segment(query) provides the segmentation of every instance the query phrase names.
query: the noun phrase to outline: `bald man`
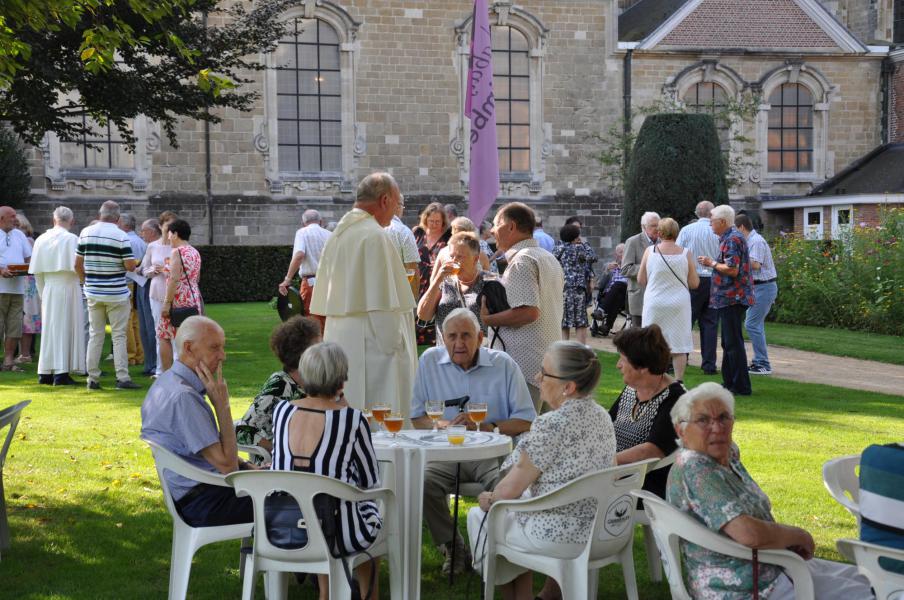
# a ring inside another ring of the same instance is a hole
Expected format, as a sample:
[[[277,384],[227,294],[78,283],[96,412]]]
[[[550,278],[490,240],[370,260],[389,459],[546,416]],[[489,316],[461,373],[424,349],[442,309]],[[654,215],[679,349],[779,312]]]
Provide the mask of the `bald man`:
[[[404,416],[408,416],[417,362],[413,313],[415,304],[399,253],[385,229],[397,212],[401,196],[397,182],[387,173],[374,173],[364,178],[359,185],[353,209],[344,215],[324,248],[316,276],[317,282],[311,303],[311,313],[326,316],[324,340],[335,342],[343,348],[349,360],[349,378],[344,389],[349,406],[361,409],[378,402],[385,403]]]

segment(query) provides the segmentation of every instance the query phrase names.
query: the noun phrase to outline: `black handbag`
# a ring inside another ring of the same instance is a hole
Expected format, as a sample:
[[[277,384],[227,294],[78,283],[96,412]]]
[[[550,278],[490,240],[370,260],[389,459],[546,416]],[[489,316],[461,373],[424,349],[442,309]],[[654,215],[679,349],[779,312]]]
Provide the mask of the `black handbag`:
[[[487,310],[490,314],[495,314],[510,309],[505,288],[499,280],[489,279],[484,281],[483,288],[477,301],[480,306],[485,298]],[[497,340],[501,343],[503,352],[506,350],[506,345],[499,333],[499,327],[491,327],[492,334],[489,346],[493,348]]]
[[[303,516],[298,505],[293,497],[284,493],[276,493],[267,497],[265,501],[265,518],[267,537],[271,544],[282,549],[296,549],[306,546],[308,538]]]

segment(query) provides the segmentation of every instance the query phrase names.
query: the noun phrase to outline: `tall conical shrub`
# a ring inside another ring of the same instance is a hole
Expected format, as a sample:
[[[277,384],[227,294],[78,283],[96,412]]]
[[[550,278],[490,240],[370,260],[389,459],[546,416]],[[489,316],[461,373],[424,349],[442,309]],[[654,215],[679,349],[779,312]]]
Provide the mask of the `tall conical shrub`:
[[[727,203],[728,199],[724,164],[715,123],[711,115],[701,114],[667,113],[648,116],[640,129],[631,155],[626,182],[621,234],[623,240],[639,231],[641,217],[644,212],[651,211],[674,218],[682,225],[693,219],[695,204],[706,199],[717,205]]]

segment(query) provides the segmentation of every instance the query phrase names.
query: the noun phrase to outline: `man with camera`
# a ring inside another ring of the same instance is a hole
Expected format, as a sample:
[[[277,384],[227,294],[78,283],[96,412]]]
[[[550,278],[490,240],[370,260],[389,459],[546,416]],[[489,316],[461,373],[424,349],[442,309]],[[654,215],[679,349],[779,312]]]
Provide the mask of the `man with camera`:
[[[498,428],[500,433],[514,437],[529,429],[536,414],[525,380],[517,364],[504,352],[482,347],[483,336],[476,317],[468,308],[460,308],[452,311],[445,319],[442,328],[444,345],[427,349],[420,358],[411,406],[411,421],[416,428],[425,429],[433,425],[427,414],[428,401],[442,401],[444,411],[438,422],[439,426],[466,425],[468,429],[491,431]],[[425,474],[423,510],[434,543],[442,547],[446,557],[443,567],[445,573],[451,568],[453,525],[446,496],[454,491],[457,467],[456,463],[428,463]],[[459,482],[479,482],[487,490],[492,489],[498,477],[500,459],[460,463]],[[487,403],[486,419],[478,427],[467,418],[467,405],[469,401]],[[466,551],[462,538],[455,536],[455,572],[463,571],[466,562]]]

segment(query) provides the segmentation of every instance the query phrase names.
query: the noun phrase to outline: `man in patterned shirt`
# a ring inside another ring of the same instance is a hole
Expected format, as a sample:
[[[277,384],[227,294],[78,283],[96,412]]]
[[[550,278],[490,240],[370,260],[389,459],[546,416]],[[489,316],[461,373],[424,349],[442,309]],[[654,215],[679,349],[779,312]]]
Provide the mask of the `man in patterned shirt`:
[[[533,236],[535,221],[534,213],[526,204],[514,202],[502,206],[495,216],[493,231],[499,249],[504,251],[508,265],[501,280],[505,288],[510,309],[492,314],[488,314],[485,298],[481,307],[481,321],[489,327],[499,327],[499,336],[504,344],[504,349],[518,364],[526,381],[536,410],[541,411],[540,392],[534,377],[540,370],[544,353],[551,343],[560,339],[563,308],[564,273],[557,259],[549,252],[541,248]]]
[[[747,308],[755,303],[748,248],[744,235],[734,226],[735,212],[729,205],[720,205],[713,209],[711,215],[711,225],[713,232],[720,237],[720,256],[718,260],[707,256],[697,256],[699,264],[713,269],[710,306],[718,312],[723,352],[721,371],[724,386],[736,395],[751,395],[751,389],[742,326]]]

